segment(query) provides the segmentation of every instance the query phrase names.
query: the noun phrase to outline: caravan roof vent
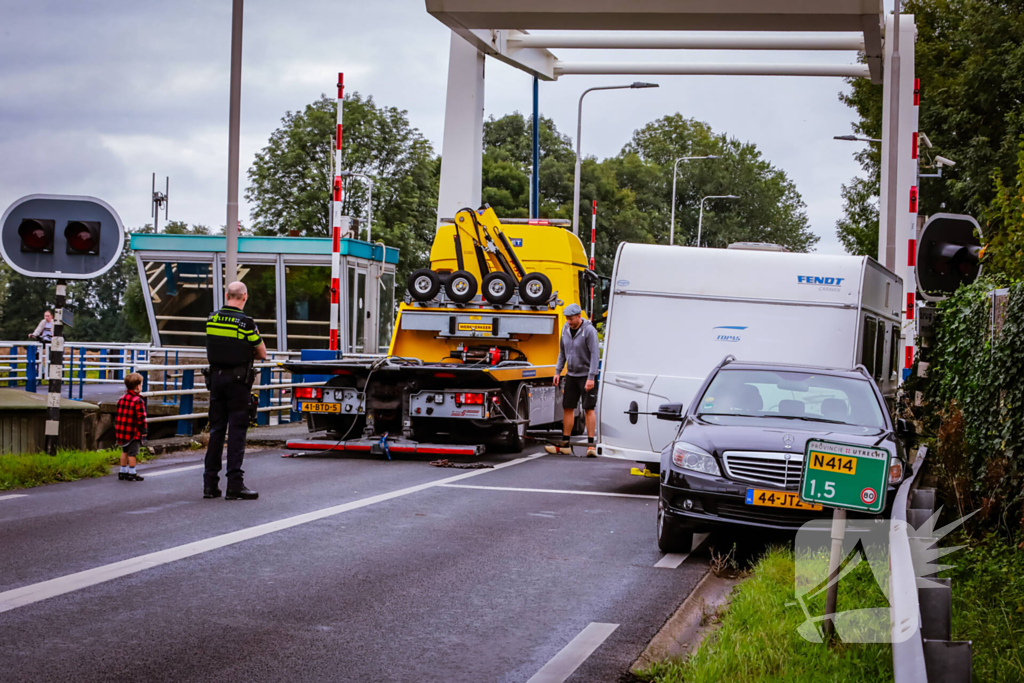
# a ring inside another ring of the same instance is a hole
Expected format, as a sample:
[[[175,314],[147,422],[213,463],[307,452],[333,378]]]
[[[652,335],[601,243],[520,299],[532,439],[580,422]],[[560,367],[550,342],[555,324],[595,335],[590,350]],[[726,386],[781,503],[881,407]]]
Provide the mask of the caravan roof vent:
[[[790,250],[786,246],[771,243],[753,242],[736,242],[728,245],[727,249],[783,252],[789,252]]]

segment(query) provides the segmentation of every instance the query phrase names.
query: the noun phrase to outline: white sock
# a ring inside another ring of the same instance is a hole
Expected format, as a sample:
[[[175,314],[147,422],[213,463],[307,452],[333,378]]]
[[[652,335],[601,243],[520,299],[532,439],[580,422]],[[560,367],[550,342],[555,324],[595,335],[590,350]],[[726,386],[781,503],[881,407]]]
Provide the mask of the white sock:
[[[121,466],[120,469],[120,473],[127,473],[128,471],[128,467],[126,466]]]
[[[131,474],[136,474],[136,468],[134,467],[129,467],[127,471]]]

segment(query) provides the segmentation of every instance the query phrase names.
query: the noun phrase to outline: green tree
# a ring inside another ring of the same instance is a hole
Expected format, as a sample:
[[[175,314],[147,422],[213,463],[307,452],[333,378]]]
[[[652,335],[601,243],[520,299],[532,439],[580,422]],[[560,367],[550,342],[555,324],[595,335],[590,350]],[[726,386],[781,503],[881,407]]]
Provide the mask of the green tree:
[[[1001,169],[992,174],[995,195],[983,214],[986,226],[985,233],[990,236],[984,262],[987,269],[1017,281],[1024,280],[1024,137],[1022,137],[1017,154],[1017,173],[1012,182],[1005,182]]]
[[[878,253],[879,219],[879,203],[876,184],[862,178],[855,178],[849,183],[842,186],[841,192],[844,202],[844,217],[837,221],[836,230],[839,240],[850,255],[865,255],[876,258]]]
[[[346,96],[344,114],[343,169],[369,175],[374,181],[372,239],[400,249],[399,279],[426,261],[435,228],[439,161],[419,130],[410,126],[405,110],[377,105],[371,97],[363,98],[358,92]],[[288,112],[247,173],[250,183],[245,196],[252,206],[253,227],[256,234],[277,235],[330,236],[330,211],[337,101],[324,95],[301,111]],[[342,213],[356,217],[366,216],[367,187],[360,179],[346,179]]]
[[[920,213],[952,212],[980,215],[997,193],[989,179],[998,170],[1005,178],[1014,176],[1018,139],[1024,131],[1024,7],[1019,0],[906,0],[905,11],[915,15],[918,33],[914,66],[921,81],[919,126],[935,147],[925,151],[922,161],[925,165],[937,154],[957,161],[955,169],[945,169],[943,179],[922,180],[919,202]],[[879,139],[882,125],[882,87],[863,79],[851,79],[851,91],[839,98],[856,111],[858,119],[852,127],[856,133]],[[840,239],[846,246],[867,244],[855,234],[878,229],[877,221],[866,220],[865,201],[847,201],[845,219],[836,224]],[[880,146],[872,145],[856,154],[866,174],[866,180],[877,197],[880,178]],[[845,187],[855,197],[862,196],[864,188]]]

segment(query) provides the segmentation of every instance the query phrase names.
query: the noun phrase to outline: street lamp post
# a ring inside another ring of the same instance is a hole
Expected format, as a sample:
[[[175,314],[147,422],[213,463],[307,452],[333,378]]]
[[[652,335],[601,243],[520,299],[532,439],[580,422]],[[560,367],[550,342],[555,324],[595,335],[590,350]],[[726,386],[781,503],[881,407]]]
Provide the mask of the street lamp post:
[[[582,106],[585,95],[592,91],[601,90],[654,88],[660,85],[653,83],[635,82],[631,84],[611,86],[598,86],[587,89],[580,96],[578,108],[578,120],[576,142],[576,158],[574,178],[573,224],[573,231],[578,237],[579,231],[579,212],[581,165],[581,138]]]
[[[372,243],[371,235],[372,221],[372,198],[374,183],[373,178],[366,174],[350,171],[344,171],[339,174],[342,177],[357,177],[365,180],[368,184],[368,201],[367,224],[367,241]]]
[[[675,208],[677,171],[679,162],[683,161],[707,159],[721,159],[716,155],[706,155],[708,156],[685,157],[677,158],[674,163],[671,208],[670,231],[670,245],[674,244]]]
[[[741,197],[734,195],[715,195],[713,196],[707,196],[701,199],[699,220],[697,241],[696,246],[700,247],[702,228],[702,223],[704,208],[704,204],[706,200],[719,198],[728,199],[738,199]]]

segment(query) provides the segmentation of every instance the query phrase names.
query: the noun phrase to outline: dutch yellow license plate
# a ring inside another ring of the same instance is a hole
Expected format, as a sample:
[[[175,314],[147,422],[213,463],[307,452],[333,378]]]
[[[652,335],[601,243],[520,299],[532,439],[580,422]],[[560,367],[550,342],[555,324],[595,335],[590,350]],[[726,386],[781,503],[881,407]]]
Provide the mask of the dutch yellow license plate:
[[[747,489],[746,498],[746,503],[750,505],[802,510],[811,511],[821,511],[823,506],[804,502],[799,499],[798,492],[785,492],[757,489]]]
[[[303,401],[301,409],[303,412],[322,413],[341,413],[341,404],[335,403],[326,403],[304,402]]]

